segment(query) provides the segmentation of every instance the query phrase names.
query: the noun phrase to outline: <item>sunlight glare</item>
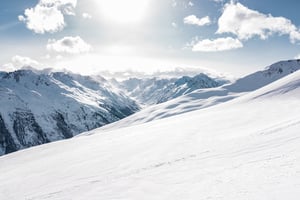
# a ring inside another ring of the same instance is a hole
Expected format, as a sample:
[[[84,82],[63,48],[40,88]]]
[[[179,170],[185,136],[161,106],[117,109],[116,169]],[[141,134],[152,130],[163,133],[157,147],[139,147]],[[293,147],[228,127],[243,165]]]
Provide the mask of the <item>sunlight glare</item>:
[[[120,23],[133,23],[141,21],[144,18],[148,8],[149,0],[100,0],[98,4],[99,4],[101,15],[110,20]]]

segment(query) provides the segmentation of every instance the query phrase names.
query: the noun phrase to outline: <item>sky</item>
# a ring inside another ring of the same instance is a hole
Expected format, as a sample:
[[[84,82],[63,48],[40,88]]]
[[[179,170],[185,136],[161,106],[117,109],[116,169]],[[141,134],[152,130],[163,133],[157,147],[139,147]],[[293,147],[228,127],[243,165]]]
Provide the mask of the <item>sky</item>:
[[[1,1],[0,12],[0,71],[10,71],[29,66],[39,69],[47,68],[64,69],[78,73],[87,74],[95,74],[104,71],[112,72],[127,71],[134,71],[150,73],[160,71],[178,70],[205,69],[235,76],[241,76],[259,70],[277,61],[291,59],[300,58],[300,20],[299,13],[300,1],[296,0],[154,0],[29,0],[23,1],[17,0]]]

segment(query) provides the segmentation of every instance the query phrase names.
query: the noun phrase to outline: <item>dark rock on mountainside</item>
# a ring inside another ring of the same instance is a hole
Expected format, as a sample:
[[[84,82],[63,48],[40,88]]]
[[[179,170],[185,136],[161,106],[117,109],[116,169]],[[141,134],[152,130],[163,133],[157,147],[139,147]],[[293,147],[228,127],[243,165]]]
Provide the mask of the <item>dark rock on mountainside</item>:
[[[139,105],[120,90],[111,85],[108,81],[103,78],[95,79],[91,77],[59,72],[53,73],[36,72],[29,70],[21,70],[13,72],[7,73],[2,72],[0,78],[0,102],[2,106],[0,108],[0,155],[12,152],[17,150],[72,137],[82,132],[97,128],[109,123],[114,122],[134,113],[139,110]]]
[[[161,78],[151,78],[143,79],[133,78],[126,80],[121,83],[121,87],[125,89],[129,94],[132,98],[136,99],[142,104],[151,105],[165,102],[178,97],[192,92],[198,89],[205,88],[212,88],[217,87],[222,85],[227,82],[224,80],[218,80],[210,77],[205,74],[201,73],[193,77],[185,76],[178,78],[163,79]]]

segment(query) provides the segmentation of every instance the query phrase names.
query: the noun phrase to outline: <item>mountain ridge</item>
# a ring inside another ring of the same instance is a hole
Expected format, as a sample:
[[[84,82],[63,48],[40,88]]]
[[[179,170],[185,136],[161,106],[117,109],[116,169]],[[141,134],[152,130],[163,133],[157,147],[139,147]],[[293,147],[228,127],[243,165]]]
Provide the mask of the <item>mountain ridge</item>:
[[[194,76],[184,76],[177,78],[155,78],[157,77],[151,78],[147,78],[143,79],[137,78],[130,78],[121,82],[119,86],[127,91],[128,95],[142,104],[149,105],[153,105],[162,103],[186,94],[190,93],[195,90],[202,88],[203,89],[208,88],[212,88],[220,86],[228,82],[229,81],[216,78],[212,78],[207,75],[203,73],[201,73]]]
[[[266,67],[262,70],[247,75],[230,83],[222,85],[218,87],[203,89],[199,89],[187,94],[161,104],[150,106],[124,119],[106,126],[101,129],[107,130],[139,124],[149,122],[160,119],[170,117],[184,113],[190,112],[196,110],[202,109],[226,102],[267,85],[284,77],[297,71],[300,69],[300,60],[289,60],[285,61],[280,61]]]
[[[0,157],[0,199],[25,199],[96,199],[129,199],[133,200],[144,199],[168,199],[177,200],[188,199],[192,200],[205,199],[233,200],[262,198],[278,200],[282,199],[297,200],[300,194],[299,162],[300,142],[299,134],[300,122],[300,109],[299,105],[300,93],[300,72],[297,71],[254,91],[252,91],[225,103],[179,115],[133,126],[104,131],[100,129],[93,130],[82,135],[71,139],[39,146]]]
[[[62,139],[70,138],[79,133],[99,127],[125,117],[135,112],[140,109],[136,103],[119,90],[110,85],[108,81],[104,82],[103,78],[101,84],[86,76],[74,75],[58,72],[46,74],[42,73],[36,73],[30,70],[19,70],[19,71],[8,73],[2,73],[0,80],[0,85],[1,95],[0,101],[3,106],[0,108],[1,124],[1,134],[3,138],[0,144],[0,154],[8,153],[12,151]],[[9,132],[12,137],[7,137]]]
[[[59,140],[70,138],[80,133],[100,127],[109,123],[117,121],[134,113],[140,109],[142,105],[136,101],[134,97],[128,95],[128,91],[126,92],[119,82],[108,80],[100,76],[86,76],[65,72],[53,72],[49,70],[38,71],[27,68],[13,72],[0,72],[0,103],[6,106],[0,107],[0,155],[12,152],[21,149]],[[189,90],[193,90],[204,87],[213,87],[221,84],[203,74],[193,77],[186,77],[160,80],[156,79],[149,79],[151,84],[156,85],[157,92],[151,96],[152,100],[167,98],[174,98]],[[175,93],[182,89],[181,93]]]
[[[104,126],[113,122],[117,122],[101,129],[110,129],[148,122],[211,106],[228,101],[273,82],[300,69],[300,60],[290,60],[275,63],[262,70],[243,77],[231,83],[227,83],[224,79],[212,78],[202,73],[192,77],[186,76],[175,78],[150,78],[144,79],[132,78],[121,82],[108,80],[100,76],[84,76],[76,74],[63,72],[53,72],[49,70],[40,71],[28,69],[11,72],[0,72],[0,103],[5,106],[0,107],[0,156],[17,150],[72,137],[83,132]],[[134,115],[141,107],[145,107],[142,111]],[[121,120],[129,115],[133,115],[125,119]]]

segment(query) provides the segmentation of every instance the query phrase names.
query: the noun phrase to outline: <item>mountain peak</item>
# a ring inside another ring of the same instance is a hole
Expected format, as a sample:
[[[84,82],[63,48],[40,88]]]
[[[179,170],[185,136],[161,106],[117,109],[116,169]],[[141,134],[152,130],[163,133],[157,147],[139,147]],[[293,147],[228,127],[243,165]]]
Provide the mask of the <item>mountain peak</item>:
[[[0,103],[7,106],[0,107],[0,115],[1,119],[0,132],[0,155],[4,153],[10,153],[12,149],[17,150],[37,145],[48,142],[69,138],[82,132],[96,128],[123,118],[139,110],[137,103],[123,93],[116,89],[107,82],[98,82],[92,78],[79,75],[74,75],[62,72],[48,73],[39,73],[29,70],[19,70],[8,73],[3,73],[0,77]]]
[[[271,76],[277,74],[287,74],[292,73],[300,69],[300,59],[296,59],[298,60],[293,60],[281,61],[273,64],[265,68],[265,70],[263,72],[265,76]]]

